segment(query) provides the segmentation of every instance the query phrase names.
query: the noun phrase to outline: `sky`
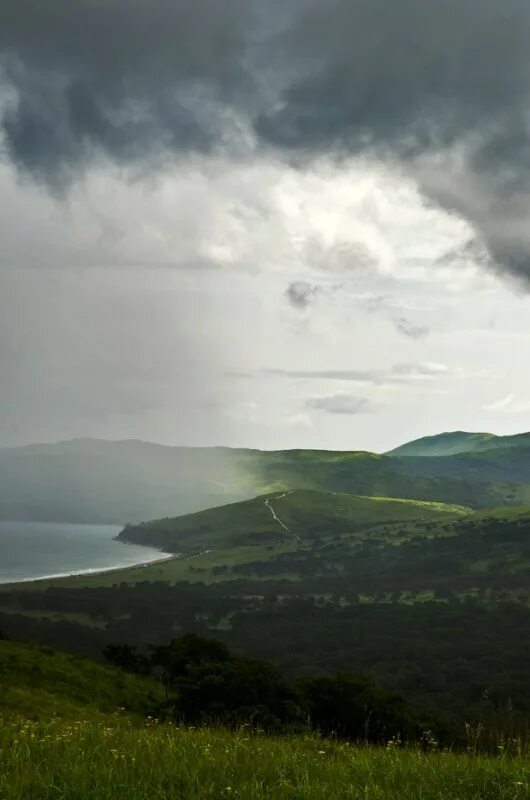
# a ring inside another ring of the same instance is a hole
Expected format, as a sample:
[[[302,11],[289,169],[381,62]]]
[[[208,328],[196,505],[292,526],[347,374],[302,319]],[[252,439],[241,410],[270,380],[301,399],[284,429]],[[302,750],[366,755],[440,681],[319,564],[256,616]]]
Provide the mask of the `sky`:
[[[476,430],[504,434],[530,430],[530,5],[524,0],[268,0],[5,0],[0,6],[0,445],[12,445],[77,437],[136,438],[170,444],[278,448],[311,447],[384,451],[408,440],[446,430]]]

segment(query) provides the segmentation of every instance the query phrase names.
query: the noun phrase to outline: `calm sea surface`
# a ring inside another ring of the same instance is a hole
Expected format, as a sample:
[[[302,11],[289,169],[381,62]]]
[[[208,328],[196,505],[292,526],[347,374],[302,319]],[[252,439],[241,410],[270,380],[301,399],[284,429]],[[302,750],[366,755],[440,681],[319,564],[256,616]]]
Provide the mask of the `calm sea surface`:
[[[44,577],[82,573],[135,565],[163,558],[164,554],[152,548],[118,542],[113,539],[121,530],[120,526],[24,522],[0,522],[0,584]]]

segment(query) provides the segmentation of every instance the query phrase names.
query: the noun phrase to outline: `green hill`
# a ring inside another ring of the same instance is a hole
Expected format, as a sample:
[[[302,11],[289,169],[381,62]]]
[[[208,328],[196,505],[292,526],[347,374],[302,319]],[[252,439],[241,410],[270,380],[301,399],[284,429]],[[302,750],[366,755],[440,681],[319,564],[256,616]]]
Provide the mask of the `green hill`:
[[[526,433],[509,436],[498,436],[488,433],[472,433],[460,431],[456,431],[421,438],[398,447],[387,453],[387,455],[408,457],[413,456],[419,457],[448,456],[464,453],[498,449],[503,448],[530,447],[530,433]]]
[[[430,500],[479,508],[530,504],[530,459],[524,457],[524,447],[512,452],[522,454],[514,471],[506,470],[501,449],[498,464],[494,453],[476,463],[473,470],[467,469],[467,464],[459,462],[460,456],[447,457],[438,465],[432,457],[417,459],[415,464],[411,465],[412,459],[378,455],[364,452],[300,451],[283,451],[255,453],[246,464],[247,475],[252,478],[254,485],[265,487],[254,494],[261,494],[267,491],[301,488],[379,497],[401,497],[422,500]]]
[[[116,712],[121,709],[144,715],[162,702],[163,694],[161,686],[153,681],[102,666],[79,656],[57,652],[48,647],[34,647],[0,639],[0,715],[23,714],[34,719],[47,719],[54,716],[78,718],[81,713],[85,718],[94,718],[101,714]]]
[[[157,547],[173,553],[196,553],[215,548],[225,549],[253,545],[263,545],[294,540],[300,542],[308,541],[316,536],[342,533],[365,529],[380,524],[434,519],[441,516],[466,514],[468,510],[463,507],[412,500],[368,497],[307,490],[293,490],[276,494],[268,494],[249,500],[179,517],[158,520],[137,526],[127,526],[119,536],[123,540]]]
[[[399,449],[390,455],[351,451],[342,452],[311,450],[265,451],[222,448],[189,448],[169,447],[136,441],[75,440],[56,444],[0,449],[0,519],[113,523],[122,524],[185,514],[269,493],[298,489],[439,501],[480,508],[530,503],[530,459],[523,445],[529,438],[523,434],[517,446],[489,448],[436,459],[432,454],[413,459],[411,450],[402,458]],[[472,455],[477,456],[471,465],[461,458]],[[519,453],[519,461],[508,468],[509,459],[515,460]]]
[[[422,480],[439,480],[443,482],[457,478],[470,487],[479,479],[491,487],[501,488],[511,502],[511,496],[523,494],[518,504],[525,504],[529,486],[528,475],[530,468],[530,446],[521,446],[505,447],[488,450],[456,454],[452,456],[431,456],[427,457],[407,456],[399,456],[394,458],[397,467],[404,475]]]

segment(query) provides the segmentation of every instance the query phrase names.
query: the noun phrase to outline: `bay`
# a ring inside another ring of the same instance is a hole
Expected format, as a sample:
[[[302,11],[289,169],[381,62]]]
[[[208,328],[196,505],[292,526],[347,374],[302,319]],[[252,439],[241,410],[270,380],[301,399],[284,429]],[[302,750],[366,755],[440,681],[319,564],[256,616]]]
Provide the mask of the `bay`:
[[[115,525],[103,525],[0,521],[0,584],[75,574],[82,574],[152,562],[163,558],[165,554],[153,548],[119,542],[114,539],[122,528]]]

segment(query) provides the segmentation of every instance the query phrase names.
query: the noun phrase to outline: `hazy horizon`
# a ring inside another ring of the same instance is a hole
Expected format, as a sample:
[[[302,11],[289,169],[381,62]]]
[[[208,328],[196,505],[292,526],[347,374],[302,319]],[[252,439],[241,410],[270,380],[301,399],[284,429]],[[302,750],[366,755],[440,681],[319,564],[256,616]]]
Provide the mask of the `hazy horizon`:
[[[76,436],[68,439],[41,441],[24,442],[12,445],[6,445],[0,442],[0,449],[15,449],[28,447],[49,446],[82,442],[99,442],[109,444],[118,444],[135,443],[169,448],[198,449],[211,448],[240,450],[259,450],[265,452],[279,450],[302,449],[325,450],[341,452],[342,451],[356,451],[369,452],[377,454],[383,454],[403,445],[418,439],[430,438],[442,435],[462,434],[485,435],[501,438],[517,435],[530,435],[530,431],[513,431],[506,433],[501,433],[489,431],[476,431],[459,429],[450,431],[439,431],[435,433],[426,433],[412,439],[400,440],[395,444],[383,450],[351,447],[345,448],[327,448],[323,447],[277,448],[241,445],[229,445],[218,443],[207,445],[184,445],[177,442],[166,442],[128,437],[116,439],[96,436]]]

